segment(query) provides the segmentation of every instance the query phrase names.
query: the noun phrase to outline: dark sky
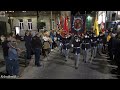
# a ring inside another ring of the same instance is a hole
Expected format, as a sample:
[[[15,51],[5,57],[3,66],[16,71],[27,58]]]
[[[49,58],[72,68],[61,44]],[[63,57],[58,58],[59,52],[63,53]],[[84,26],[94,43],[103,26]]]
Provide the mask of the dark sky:
[[[71,11],[71,14],[74,15],[79,11]],[[80,14],[85,14],[85,11],[80,11],[79,10]],[[86,11],[86,14],[89,14],[93,11]]]

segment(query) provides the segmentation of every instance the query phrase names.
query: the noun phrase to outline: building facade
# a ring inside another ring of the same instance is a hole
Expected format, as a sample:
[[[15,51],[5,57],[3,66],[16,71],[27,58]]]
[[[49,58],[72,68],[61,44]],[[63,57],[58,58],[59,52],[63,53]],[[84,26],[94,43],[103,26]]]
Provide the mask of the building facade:
[[[0,11],[0,35],[2,35],[6,34],[10,32],[10,26],[8,22],[8,19],[5,15],[5,11]]]
[[[25,12],[20,11],[16,11],[14,12],[7,12],[6,15],[8,18],[8,20],[10,20],[11,29],[14,30],[15,30],[16,27],[19,27],[20,29],[20,35],[22,36],[24,35],[26,30],[28,30],[33,31],[31,32],[37,31],[37,22],[44,22],[46,25],[45,29],[48,30],[53,29],[51,30],[56,30],[57,28],[57,24],[56,26],[57,20],[56,20],[59,13],[60,15],[60,12],[54,11],[50,12],[52,11],[23,11]]]

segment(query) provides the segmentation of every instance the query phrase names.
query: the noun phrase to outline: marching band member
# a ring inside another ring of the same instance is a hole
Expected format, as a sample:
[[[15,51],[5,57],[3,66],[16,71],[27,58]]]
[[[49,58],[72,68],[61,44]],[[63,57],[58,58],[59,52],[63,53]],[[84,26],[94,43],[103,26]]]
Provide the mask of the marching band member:
[[[75,36],[72,44],[73,50],[75,61],[75,69],[78,69],[80,57],[80,44],[82,43],[80,37],[76,36]]]
[[[66,36],[62,38],[62,42],[63,46],[62,44],[63,53],[65,56],[65,61],[69,60],[68,59],[68,56],[70,48],[70,42],[69,44],[70,40],[70,39],[67,34],[64,35]]]
[[[97,36],[95,35],[91,37],[91,63],[92,61],[96,56],[97,52]]]
[[[90,39],[88,35],[86,34],[84,38],[83,39],[82,44],[83,56],[83,60],[85,63],[88,62],[88,61],[90,57],[89,56],[90,52],[89,54],[91,46],[90,43]]]
[[[97,39],[98,47],[97,46],[98,52],[98,54],[101,56],[103,44],[103,36],[104,35],[100,34]]]
[[[62,35],[61,37],[59,30],[56,35],[57,39],[57,45],[58,49],[60,52],[61,54],[62,52]]]

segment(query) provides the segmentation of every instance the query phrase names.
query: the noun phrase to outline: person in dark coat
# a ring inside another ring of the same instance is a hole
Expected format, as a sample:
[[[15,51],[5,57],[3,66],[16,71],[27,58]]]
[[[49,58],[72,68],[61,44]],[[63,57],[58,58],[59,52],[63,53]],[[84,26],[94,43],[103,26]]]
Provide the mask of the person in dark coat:
[[[28,30],[25,34],[24,41],[25,39],[25,44],[27,55],[27,59],[30,60],[31,58],[31,54],[32,50],[31,43],[32,38],[29,33],[29,32]]]
[[[112,37],[110,39],[108,43],[109,50],[109,54],[108,52],[110,58],[108,59],[110,60],[114,60],[115,49],[116,45],[116,40],[115,35],[116,34],[112,33]]]
[[[120,76],[120,36],[119,34],[119,38],[116,39],[116,44],[115,51],[115,55],[114,59],[116,63],[117,67],[118,66],[117,70],[117,74],[119,74]]]
[[[8,67],[9,69],[8,64],[9,66],[8,59],[8,51],[9,49],[8,44],[10,40],[10,35],[7,35],[5,39],[2,43],[3,52],[3,56],[5,61],[6,69],[6,73],[9,74],[8,71]]]
[[[116,35],[116,37],[114,39],[114,48],[115,46],[114,51],[115,51],[114,54],[114,60],[112,60],[116,62],[115,63],[118,67],[116,71],[117,71],[117,74],[120,74],[120,33],[119,31]]]
[[[34,51],[35,55],[35,65],[39,67],[40,65],[41,67],[41,63],[39,62],[40,60],[40,56],[42,48],[42,43],[40,39],[40,34],[38,33],[33,37],[32,42],[32,47]]]

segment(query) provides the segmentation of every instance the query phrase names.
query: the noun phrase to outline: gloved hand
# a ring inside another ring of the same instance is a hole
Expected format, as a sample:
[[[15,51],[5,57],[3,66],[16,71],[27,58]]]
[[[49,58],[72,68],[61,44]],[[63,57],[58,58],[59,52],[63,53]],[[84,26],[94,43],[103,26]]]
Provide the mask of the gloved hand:
[[[75,45],[71,44],[71,48],[72,47]]]

